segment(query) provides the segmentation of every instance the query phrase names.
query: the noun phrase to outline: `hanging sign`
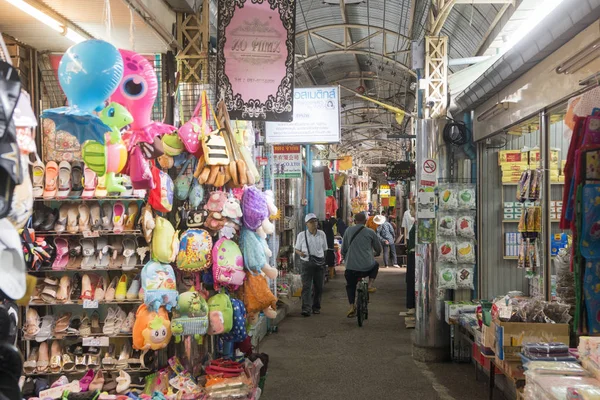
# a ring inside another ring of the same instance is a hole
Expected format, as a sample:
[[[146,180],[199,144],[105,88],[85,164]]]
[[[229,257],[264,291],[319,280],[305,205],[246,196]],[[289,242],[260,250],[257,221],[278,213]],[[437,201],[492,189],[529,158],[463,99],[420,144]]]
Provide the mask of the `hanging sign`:
[[[330,143],[340,143],[340,109],[339,86],[323,87],[294,88],[294,105],[293,122],[284,123],[266,122],[266,143],[305,143],[309,144]]]
[[[283,179],[302,178],[302,158],[300,145],[275,145],[273,148],[274,174],[274,179]]]
[[[218,0],[217,78],[217,93],[223,94],[231,119],[270,121],[291,121],[293,114],[293,101],[295,50],[295,1],[281,0]]]
[[[266,166],[268,163],[268,158],[266,157],[258,157],[256,158],[257,162],[257,166]]]
[[[391,181],[404,180],[409,179],[415,176],[415,168],[414,163],[406,161],[391,161],[387,163],[387,179]]]
[[[380,185],[379,190],[379,194],[381,198],[389,198],[391,194],[391,189],[389,185]]]
[[[429,159],[425,159],[422,164],[421,176],[420,177],[420,183],[419,181],[420,186],[424,186],[431,187],[436,186],[437,178],[437,164],[435,160]]]

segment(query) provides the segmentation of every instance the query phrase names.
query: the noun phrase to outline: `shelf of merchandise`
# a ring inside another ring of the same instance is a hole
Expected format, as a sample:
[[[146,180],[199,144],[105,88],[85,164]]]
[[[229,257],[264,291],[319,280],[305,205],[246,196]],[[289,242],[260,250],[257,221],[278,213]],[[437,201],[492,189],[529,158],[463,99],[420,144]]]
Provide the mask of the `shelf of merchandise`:
[[[137,271],[144,267],[144,265],[136,265],[132,268],[125,271],[122,267],[104,268],[82,269],[81,268],[71,269],[58,270],[46,269],[42,269],[35,271],[30,270],[27,272],[31,274],[40,273],[58,273],[73,272],[82,273],[107,272],[120,271],[124,273],[135,271]]]
[[[503,218],[502,222],[505,223],[519,223],[519,220],[504,220]],[[561,221],[558,219],[554,219],[550,221],[553,223],[558,223]]]
[[[53,202],[51,201],[64,202],[93,201],[117,201],[121,200],[122,201],[145,201],[145,197],[138,197],[128,196],[126,197],[112,196],[110,197],[106,197],[96,198],[98,197],[90,198],[73,197],[67,198],[39,198],[41,197],[34,198],[34,202]]]
[[[106,335],[102,333],[94,333],[91,335],[87,337],[99,337],[120,338],[132,338],[132,334],[107,335]],[[76,339],[85,338],[85,337],[78,335],[63,335],[65,336],[55,337],[57,336],[52,336],[45,340],[55,340],[72,339]],[[29,338],[23,337],[23,339],[22,340],[31,342],[35,342],[37,340],[34,338]]]
[[[503,182],[502,185],[505,186],[518,186],[519,183],[517,182]],[[562,182],[551,182],[551,185],[563,185],[566,183]]]
[[[96,238],[102,236],[143,236],[143,232],[139,230],[131,231],[125,231],[118,233],[108,230],[98,231],[94,231],[90,233],[82,232],[77,232],[73,233],[65,231],[66,232],[48,231],[36,231],[36,236],[82,236],[86,238]]]
[[[50,372],[37,372],[30,374],[22,374],[27,377],[48,376],[58,376],[66,374],[71,375],[83,375],[87,372],[88,368],[83,371],[72,371]],[[127,368],[123,369],[118,369],[110,370],[102,369],[104,373],[115,372],[122,370],[128,373],[146,373],[153,372],[149,369],[132,369]]]
[[[77,302],[53,303],[29,303],[28,306],[31,307],[39,307],[62,306],[82,306],[84,301],[79,301]],[[140,300],[124,300],[122,301],[114,301],[110,302],[102,301],[98,301],[98,305],[139,305],[144,302]],[[92,307],[88,309],[93,310]]]

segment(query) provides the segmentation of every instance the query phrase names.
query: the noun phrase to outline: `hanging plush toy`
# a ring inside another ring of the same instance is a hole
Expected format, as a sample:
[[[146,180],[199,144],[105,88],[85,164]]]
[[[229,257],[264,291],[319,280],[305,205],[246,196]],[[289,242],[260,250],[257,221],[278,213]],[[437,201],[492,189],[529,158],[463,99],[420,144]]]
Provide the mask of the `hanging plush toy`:
[[[261,238],[257,233],[246,228],[242,228],[241,237],[241,246],[243,250],[244,258],[244,265],[249,271],[260,274],[262,271],[271,279],[277,278],[278,270],[269,265],[268,261],[272,255],[272,253],[267,244],[265,239]]]
[[[265,196],[260,190],[253,186],[250,186],[245,189],[242,201],[242,208],[244,225],[249,229],[257,232],[262,238],[266,238],[266,235],[274,232],[274,225],[268,220],[271,213],[269,209],[269,205]]]
[[[111,102],[100,114],[100,118],[111,130],[108,136],[109,138],[105,145],[93,140],[87,141],[82,145],[82,156],[85,164],[99,176],[107,175],[106,182],[108,192],[124,192],[125,188],[121,183],[123,178],[117,178],[116,175],[123,170],[127,162],[128,153],[121,136],[120,130],[133,122],[133,118],[127,109],[123,106],[117,103]]]
[[[152,350],[159,350],[165,348],[168,344],[172,336],[170,320],[167,312],[165,308],[161,307],[156,311],[149,310],[145,304],[141,304],[136,313],[136,317],[133,329],[133,348],[141,351]]]
[[[63,131],[75,137],[81,145],[88,140],[95,140],[101,144],[105,143],[105,133],[111,130],[107,125],[98,118],[93,112],[103,110],[106,101],[116,89],[123,76],[124,63],[118,50],[111,44],[101,40],[87,40],[70,47],[61,59],[58,70],[58,77],[60,85],[67,98],[69,106],[45,110],[40,117],[54,121],[56,132]]]
[[[125,135],[129,150],[139,142],[153,143],[156,136],[173,132],[177,129],[170,125],[159,122],[155,122],[151,120],[152,109],[158,93],[158,80],[154,69],[151,63],[146,57],[131,51],[118,49],[123,61],[124,68],[123,75],[117,88],[110,100],[125,106],[129,111],[134,119],[129,132]]]
[[[179,344],[182,336],[189,336],[193,335],[198,344],[202,344],[203,336],[207,333],[208,325],[208,305],[206,301],[193,286],[188,291],[179,295],[178,303],[171,325],[172,332],[175,337],[175,342]]]

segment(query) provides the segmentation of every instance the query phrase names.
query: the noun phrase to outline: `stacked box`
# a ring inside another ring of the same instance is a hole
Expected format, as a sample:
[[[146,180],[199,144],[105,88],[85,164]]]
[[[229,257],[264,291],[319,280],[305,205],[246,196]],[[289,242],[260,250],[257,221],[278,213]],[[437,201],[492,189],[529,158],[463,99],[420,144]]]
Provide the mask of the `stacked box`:
[[[502,183],[518,183],[521,176],[522,172],[528,169],[528,153],[520,150],[503,150],[499,152],[499,166],[501,167],[502,177]]]
[[[519,248],[522,241],[522,235],[518,232],[505,232],[505,257],[517,257],[519,254]]]
[[[551,201],[550,204],[550,216],[551,220],[558,220],[561,218],[563,201]]]
[[[504,202],[503,215],[503,220],[519,220],[522,214],[523,204],[519,202]]]

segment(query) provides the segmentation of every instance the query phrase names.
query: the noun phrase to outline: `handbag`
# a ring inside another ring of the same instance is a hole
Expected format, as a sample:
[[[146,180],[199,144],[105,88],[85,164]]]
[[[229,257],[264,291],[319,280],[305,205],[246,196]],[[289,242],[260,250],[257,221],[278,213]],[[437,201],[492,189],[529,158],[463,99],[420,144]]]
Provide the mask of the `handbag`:
[[[325,257],[320,257],[311,255],[310,250],[308,243],[308,240],[306,230],[304,231],[305,235],[305,239],[307,247],[309,258],[309,262],[317,266],[321,267],[325,265],[326,261]]]
[[[191,118],[178,129],[178,134],[185,147],[186,151],[189,153],[197,155],[201,155],[202,146],[200,137],[204,135],[207,129],[206,125],[209,115],[207,105],[208,100],[207,99],[206,91],[202,91],[202,93],[195,108]],[[198,115],[202,107],[202,116]],[[181,117],[183,117],[183,113],[180,111]]]
[[[181,169],[174,182],[175,188],[175,195],[177,199],[182,200],[187,200],[190,190],[193,177],[191,173],[185,174],[192,160],[191,158],[186,160]]]

